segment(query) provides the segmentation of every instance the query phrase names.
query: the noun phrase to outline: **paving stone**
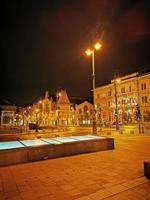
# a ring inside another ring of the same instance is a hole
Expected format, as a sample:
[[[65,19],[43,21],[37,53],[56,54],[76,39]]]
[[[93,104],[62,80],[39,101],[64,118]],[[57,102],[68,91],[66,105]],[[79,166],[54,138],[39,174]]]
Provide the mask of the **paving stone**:
[[[144,200],[142,199],[150,200],[150,181],[144,177],[143,167],[143,163],[150,155],[150,136],[136,136],[132,137],[116,137],[116,148],[115,150],[100,152],[96,152],[88,154],[84,154],[49,160],[36,162],[32,163],[22,164],[5,167],[0,167],[0,200],[32,200],[97,200],[101,199],[112,200]]]

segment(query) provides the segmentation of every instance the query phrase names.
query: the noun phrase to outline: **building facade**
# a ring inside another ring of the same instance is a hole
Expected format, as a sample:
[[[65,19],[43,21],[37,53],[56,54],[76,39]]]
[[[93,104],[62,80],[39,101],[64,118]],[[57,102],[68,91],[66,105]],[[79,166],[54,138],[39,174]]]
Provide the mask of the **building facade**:
[[[15,125],[16,125],[15,116],[16,111],[17,113],[17,106],[14,104],[6,100],[4,100],[0,102],[0,127],[11,127]]]
[[[73,121],[72,117],[73,113],[70,101],[67,94],[66,90],[59,90],[61,91],[57,92],[56,97],[56,111],[57,125],[64,126],[71,125],[72,123],[72,119]]]
[[[89,103],[88,101],[84,101],[84,102],[78,105],[76,105],[75,113],[76,123],[79,125],[90,125],[92,124],[93,108],[93,104]]]
[[[99,119],[98,122],[104,124],[102,125],[111,126],[115,121],[115,115],[118,114],[119,122],[121,124],[127,124],[136,123],[140,120],[143,123],[150,123],[150,73],[143,74],[135,73],[134,73],[127,76],[124,76],[117,79],[112,80],[111,83],[100,87],[97,87],[94,92],[94,96],[96,105],[97,115]],[[138,118],[137,113],[137,109],[140,113],[139,114],[139,119]],[[116,114],[116,103],[117,105],[117,110],[118,112]],[[116,101],[117,98],[117,103]]]
[[[66,90],[61,90],[56,93],[56,97],[53,98],[49,96],[48,91],[45,92],[45,96],[31,106],[29,106],[22,108],[18,116],[20,117],[20,124],[24,126],[28,126],[30,124],[36,124],[39,126],[47,127],[52,126],[50,127],[61,126],[65,126],[73,124],[74,118],[74,108],[70,102]]]
[[[74,97],[69,98],[67,94],[66,90],[60,90],[56,92],[56,97],[51,98],[46,90],[44,98],[39,99],[38,101],[31,106],[27,106],[21,109],[18,115],[17,116],[17,121],[21,121],[17,124],[19,124],[26,127],[30,124],[37,124],[38,126],[47,127],[60,127],[76,125],[91,125],[92,123],[92,113],[93,105],[84,98]]]

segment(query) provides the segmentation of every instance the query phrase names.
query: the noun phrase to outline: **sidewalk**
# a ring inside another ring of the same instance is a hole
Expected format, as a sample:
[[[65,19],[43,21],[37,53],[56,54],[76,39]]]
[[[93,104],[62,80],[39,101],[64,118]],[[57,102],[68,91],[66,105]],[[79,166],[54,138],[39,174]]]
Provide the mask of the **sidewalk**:
[[[0,200],[72,200],[98,200],[102,199],[109,200],[150,200],[150,181],[143,176],[143,162],[150,157],[150,136],[144,136],[133,137],[116,137],[115,143],[116,149],[108,151],[86,154],[42,161],[32,163],[15,165],[14,166],[4,167],[0,168]]]

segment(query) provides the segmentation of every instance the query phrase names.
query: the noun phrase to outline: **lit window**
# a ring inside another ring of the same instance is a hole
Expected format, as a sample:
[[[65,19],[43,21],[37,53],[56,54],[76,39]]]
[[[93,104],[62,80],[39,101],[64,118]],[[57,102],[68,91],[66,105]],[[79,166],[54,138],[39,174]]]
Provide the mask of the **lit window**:
[[[141,90],[143,90],[143,84],[141,84]]]
[[[85,104],[84,108],[84,112],[85,114],[88,110],[88,108]]]
[[[125,88],[121,88],[121,93],[125,93]]]

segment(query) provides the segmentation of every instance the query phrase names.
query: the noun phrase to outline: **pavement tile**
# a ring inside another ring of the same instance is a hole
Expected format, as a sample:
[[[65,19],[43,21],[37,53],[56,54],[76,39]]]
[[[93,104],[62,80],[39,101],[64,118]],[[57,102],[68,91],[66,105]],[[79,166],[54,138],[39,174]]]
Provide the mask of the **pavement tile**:
[[[21,200],[88,200],[97,200],[101,199],[112,200],[150,200],[150,181],[143,176],[143,163],[150,155],[150,136],[136,136],[128,138],[122,137],[118,137],[115,144],[116,148],[115,150],[84,154],[49,160],[3,167],[0,168],[0,200]]]
[[[90,200],[92,199],[87,196],[83,196],[83,197],[78,198],[75,200]]]
[[[114,194],[116,194],[124,191],[128,189],[127,187],[120,185],[117,185],[107,188],[107,190]]]
[[[105,189],[100,189],[102,190],[99,190],[96,192],[88,196],[93,200],[99,200],[103,199],[112,195],[112,193]]]

